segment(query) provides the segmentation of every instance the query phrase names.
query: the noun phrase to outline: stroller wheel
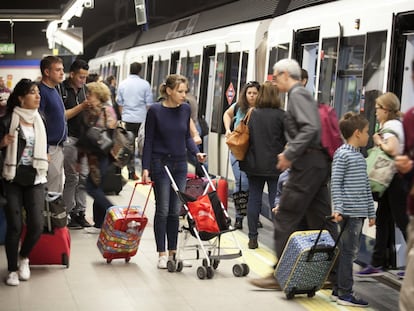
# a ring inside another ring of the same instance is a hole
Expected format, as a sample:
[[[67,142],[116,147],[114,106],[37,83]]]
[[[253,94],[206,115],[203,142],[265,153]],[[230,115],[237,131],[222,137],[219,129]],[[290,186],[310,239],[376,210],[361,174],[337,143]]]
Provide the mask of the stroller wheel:
[[[243,269],[243,276],[245,276],[249,274],[250,270],[248,265],[244,263],[241,264],[241,265]]]
[[[207,275],[207,268],[203,266],[199,266],[197,269],[197,275],[199,279],[205,279]]]
[[[210,266],[208,267],[207,268],[207,279],[210,279],[214,277],[214,269]]]
[[[235,264],[233,267],[233,275],[237,277],[239,277],[243,276],[243,268],[241,264]]]
[[[207,267],[208,267],[208,262],[207,258],[204,258],[202,261],[202,266]]]
[[[177,262],[176,272],[181,272],[183,269],[183,265],[184,267],[183,260],[182,262],[181,260]]]
[[[175,272],[176,270],[176,265],[174,260],[168,260],[167,264],[167,268],[169,272]]]

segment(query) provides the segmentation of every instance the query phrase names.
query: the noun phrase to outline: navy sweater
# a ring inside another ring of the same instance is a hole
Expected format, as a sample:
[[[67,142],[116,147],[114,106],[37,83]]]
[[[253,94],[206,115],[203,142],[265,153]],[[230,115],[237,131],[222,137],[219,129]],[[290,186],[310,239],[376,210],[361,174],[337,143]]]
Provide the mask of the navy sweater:
[[[175,108],[169,108],[165,107],[160,103],[156,103],[151,106],[147,113],[145,125],[145,138],[143,151],[142,164],[143,169],[150,169],[151,159],[157,158],[161,159],[168,157],[178,160],[186,160],[187,148],[194,156],[199,151],[190,134],[189,126],[191,110],[189,105],[183,104]]]

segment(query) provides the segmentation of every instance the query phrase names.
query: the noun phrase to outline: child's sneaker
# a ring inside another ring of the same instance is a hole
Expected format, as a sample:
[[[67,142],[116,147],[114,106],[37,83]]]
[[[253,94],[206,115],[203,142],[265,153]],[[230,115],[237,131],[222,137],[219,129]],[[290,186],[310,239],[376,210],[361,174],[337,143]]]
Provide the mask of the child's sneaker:
[[[331,297],[329,297],[332,302],[337,302],[338,298],[338,294],[336,290],[333,290],[330,296]]]
[[[23,281],[25,281],[29,280],[30,276],[29,259],[27,258],[22,258],[20,259],[19,268],[19,279]]]
[[[10,272],[7,278],[6,283],[7,285],[12,286],[18,286],[19,284],[19,276],[17,272]]]
[[[356,272],[356,276],[362,277],[366,277],[379,276],[383,275],[384,273],[381,266],[379,267],[374,267],[370,265],[369,265],[357,273]]]
[[[397,271],[397,275],[399,279],[404,279],[405,277],[405,271],[399,271],[398,273]]]
[[[160,256],[158,259],[158,263],[157,265],[158,269],[167,269],[167,264],[168,258],[165,254],[164,256]]]
[[[358,298],[357,298],[352,294],[346,294],[348,295],[339,296],[337,302],[340,305],[346,306],[363,307],[368,307],[369,305],[370,304],[362,299]]]

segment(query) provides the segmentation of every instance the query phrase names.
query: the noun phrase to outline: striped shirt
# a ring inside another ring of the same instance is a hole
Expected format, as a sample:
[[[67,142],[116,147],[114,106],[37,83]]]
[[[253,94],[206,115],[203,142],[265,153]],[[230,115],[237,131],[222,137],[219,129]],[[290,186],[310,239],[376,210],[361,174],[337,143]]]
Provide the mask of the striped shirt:
[[[367,174],[366,160],[358,149],[348,144],[344,144],[335,152],[332,165],[331,189],[331,193],[334,211],[343,215],[351,217],[362,217],[375,218],[375,213],[374,204]]]

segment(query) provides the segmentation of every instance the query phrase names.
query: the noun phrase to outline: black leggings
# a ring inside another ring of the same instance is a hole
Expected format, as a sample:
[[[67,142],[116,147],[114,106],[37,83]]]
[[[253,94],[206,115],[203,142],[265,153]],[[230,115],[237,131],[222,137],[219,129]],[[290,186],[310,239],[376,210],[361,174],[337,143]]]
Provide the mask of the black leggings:
[[[28,257],[32,249],[39,239],[43,231],[44,221],[43,213],[45,197],[45,185],[41,184],[30,186],[21,186],[14,183],[5,182],[5,186],[7,202],[5,209],[7,224],[7,228],[5,246],[8,264],[8,271],[12,272],[18,270],[19,242],[21,235],[23,224],[23,209],[26,215],[25,220],[27,227],[26,236],[21,246],[20,253],[20,257]]]

